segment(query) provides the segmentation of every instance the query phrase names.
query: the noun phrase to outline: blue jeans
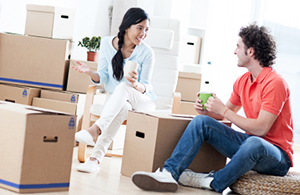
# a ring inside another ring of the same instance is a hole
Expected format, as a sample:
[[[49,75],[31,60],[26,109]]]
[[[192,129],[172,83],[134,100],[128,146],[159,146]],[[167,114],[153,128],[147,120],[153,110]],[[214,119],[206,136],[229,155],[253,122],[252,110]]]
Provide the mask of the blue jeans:
[[[235,182],[237,179],[250,170],[256,171],[259,173],[280,176],[285,176],[290,167],[290,160],[286,153],[278,147],[257,136],[251,136],[245,133],[238,132],[208,116],[199,115],[190,122],[174,150],[171,156],[165,163],[163,168],[169,171],[177,182],[181,174],[191,163],[205,140],[208,143],[225,156],[232,160],[222,169],[214,173],[214,178],[211,185],[216,192],[221,192]]]

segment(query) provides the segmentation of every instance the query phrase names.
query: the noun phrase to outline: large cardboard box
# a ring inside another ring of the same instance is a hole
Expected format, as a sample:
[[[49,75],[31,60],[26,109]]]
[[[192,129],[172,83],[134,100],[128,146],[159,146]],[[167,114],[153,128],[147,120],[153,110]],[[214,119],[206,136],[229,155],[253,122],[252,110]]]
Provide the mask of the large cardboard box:
[[[28,35],[38,36],[51,38],[66,39],[73,39],[73,35],[75,16],[75,10],[64,8],[52,6],[48,6],[28,4],[26,8],[27,8],[27,13],[25,29],[25,34]]]
[[[0,187],[2,187],[17,192],[26,193],[37,192],[60,191],[66,191],[69,189],[71,168],[72,162],[73,147],[75,128],[74,121],[76,120],[75,116],[41,109],[24,105],[0,101],[0,142],[2,147],[0,147],[0,167]]]
[[[195,101],[197,92],[199,92],[201,87],[201,77],[202,75],[198,73],[188,72],[184,72],[180,71],[178,76],[178,80],[177,85],[176,92],[180,92],[181,94],[181,100],[186,101]]]
[[[89,85],[93,84],[90,77],[87,75],[83,73],[80,73],[72,68],[72,66],[77,66],[79,65],[75,62],[78,60],[70,60],[69,75],[68,74],[67,89],[65,90],[69,91],[82,93],[86,93],[87,89]],[[88,65],[91,70],[96,71],[97,69],[98,64],[97,62],[85,61],[79,61],[82,63],[86,63],[84,64]]]
[[[44,88],[49,88],[59,90],[64,90],[66,86],[67,73],[69,65],[68,60],[71,51],[70,49],[71,45],[69,40],[60,40],[27,36],[11,34],[0,33],[0,82],[11,83]]]
[[[0,84],[0,100],[5,101],[7,101],[15,103],[23,104],[27,105],[31,105],[33,97],[39,97],[40,95],[40,89],[36,88],[27,87],[23,86],[17,86],[2,84]]]
[[[143,171],[154,172],[158,167],[163,167],[164,163],[171,155],[176,145],[191,119],[192,118],[174,117],[164,113],[139,113],[130,111],[128,115],[126,134],[122,162],[121,174],[130,177],[135,171]],[[208,172],[212,170],[218,170],[224,167],[226,163],[226,157],[221,154],[206,142],[205,141],[197,155],[189,167],[189,169],[199,172]],[[230,122],[223,122],[230,125]]]

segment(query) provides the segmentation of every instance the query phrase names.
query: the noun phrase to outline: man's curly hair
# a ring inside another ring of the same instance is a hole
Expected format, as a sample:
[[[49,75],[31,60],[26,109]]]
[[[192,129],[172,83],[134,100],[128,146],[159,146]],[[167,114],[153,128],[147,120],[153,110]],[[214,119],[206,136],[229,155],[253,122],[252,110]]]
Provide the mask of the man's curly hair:
[[[274,38],[270,33],[270,32],[266,27],[262,26],[260,27],[255,24],[257,23],[253,23],[248,26],[241,27],[240,31],[238,35],[242,38],[242,40],[245,45],[245,53],[248,48],[254,48],[254,59],[257,59],[262,67],[268,67],[272,66],[275,62],[274,60],[275,60],[277,52],[276,42]]]

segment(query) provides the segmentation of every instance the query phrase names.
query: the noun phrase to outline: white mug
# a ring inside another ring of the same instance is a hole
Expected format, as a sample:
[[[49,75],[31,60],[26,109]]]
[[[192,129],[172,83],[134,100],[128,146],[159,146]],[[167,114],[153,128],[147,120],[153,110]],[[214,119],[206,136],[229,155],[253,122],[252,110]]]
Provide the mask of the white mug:
[[[136,62],[132,61],[126,61],[124,68],[124,76],[130,77],[131,75],[130,76],[129,72],[136,71],[137,71],[138,64]]]

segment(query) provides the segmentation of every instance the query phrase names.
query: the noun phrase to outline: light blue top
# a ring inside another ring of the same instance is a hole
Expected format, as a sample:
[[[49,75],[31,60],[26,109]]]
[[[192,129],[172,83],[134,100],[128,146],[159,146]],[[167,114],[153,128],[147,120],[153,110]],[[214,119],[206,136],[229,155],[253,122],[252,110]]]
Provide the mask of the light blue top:
[[[113,46],[112,41],[115,36],[110,36],[102,39],[101,42],[101,48],[100,46],[98,65],[97,72],[100,78],[100,82],[97,83],[92,80],[95,84],[105,84],[105,88],[109,93],[113,93],[117,85],[122,82],[128,82],[124,76],[121,81],[117,81],[113,76],[112,64],[111,62],[113,58],[117,51]],[[154,53],[151,47],[143,42],[141,44],[136,46],[132,53],[130,57],[124,60],[123,64],[123,68],[127,60],[133,61],[138,63],[138,67],[137,71],[138,75],[138,82],[143,83],[146,89],[145,94],[154,100],[158,97],[152,92],[152,86],[150,82],[153,70],[154,62]]]

